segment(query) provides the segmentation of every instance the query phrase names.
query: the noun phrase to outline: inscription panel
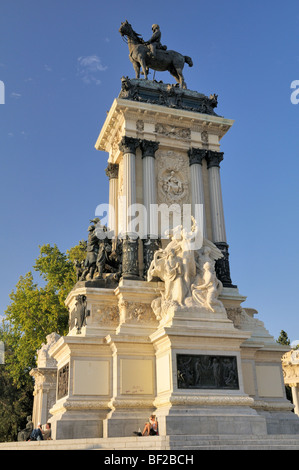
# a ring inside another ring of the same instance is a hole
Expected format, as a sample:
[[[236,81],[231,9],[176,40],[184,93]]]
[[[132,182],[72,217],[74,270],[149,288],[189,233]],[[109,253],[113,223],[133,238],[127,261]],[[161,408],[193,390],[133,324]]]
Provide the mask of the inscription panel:
[[[236,356],[201,355],[193,355],[177,354],[177,373],[178,389],[229,389],[234,390],[239,389],[239,384],[237,366],[237,360]]]

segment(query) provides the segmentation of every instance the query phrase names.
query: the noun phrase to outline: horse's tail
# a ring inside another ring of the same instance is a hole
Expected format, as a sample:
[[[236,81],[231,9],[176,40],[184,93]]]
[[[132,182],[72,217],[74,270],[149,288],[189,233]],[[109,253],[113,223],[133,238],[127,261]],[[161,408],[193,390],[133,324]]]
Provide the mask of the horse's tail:
[[[188,56],[184,56],[185,60],[186,63],[191,67],[193,66],[193,62],[191,58]]]

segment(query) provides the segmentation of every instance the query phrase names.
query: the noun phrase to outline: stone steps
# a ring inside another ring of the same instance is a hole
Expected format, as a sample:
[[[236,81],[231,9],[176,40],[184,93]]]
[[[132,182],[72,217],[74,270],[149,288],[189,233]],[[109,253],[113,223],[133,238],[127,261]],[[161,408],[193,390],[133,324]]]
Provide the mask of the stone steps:
[[[219,435],[215,436],[159,436],[107,438],[80,439],[25,442],[16,442],[0,443],[0,451],[5,450],[105,450],[111,451],[115,450],[150,451],[159,451],[163,450],[182,451],[213,450],[299,450],[299,434],[297,435],[278,435],[256,436],[223,436]]]

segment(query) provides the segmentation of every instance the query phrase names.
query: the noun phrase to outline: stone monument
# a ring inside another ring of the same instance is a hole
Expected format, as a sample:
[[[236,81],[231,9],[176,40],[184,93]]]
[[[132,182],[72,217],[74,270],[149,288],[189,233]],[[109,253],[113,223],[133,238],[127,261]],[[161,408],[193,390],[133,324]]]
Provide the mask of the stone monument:
[[[134,32],[128,22],[123,22],[120,29],[121,35],[127,37],[136,78],[122,77],[120,94],[114,100],[95,144],[96,149],[108,153],[109,203],[108,223],[102,225],[101,213],[88,226],[87,256],[84,265],[78,267],[78,281],[65,301],[70,313],[70,330],[67,336],[59,338],[49,349],[49,354],[57,362],[57,380],[56,401],[50,410],[53,437],[57,439],[92,437],[131,436],[153,412],[157,415],[160,435],[216,434],[255,435],[275,434],[288,433],[299,432],[299,418],[292,413],[293,405],[286,399],[280,358],[287,350],[274,340],[261,321],[255,318],[256,310],[241,307],[245,299],[231,279],[221,184],[220,165],[224,157],[220,147],[221,140],[233,125],[233,121],[216,114],[218,97],[213,93],[208,97],[196,91],[188,90],[182,74],[182,63],[175,68],[177,56],[162,45],[159,27],[153,24],[153,37],[146,42]],[[167,70],[177,79],[176,85],[147,80],[148,68]],[[145,77],[139,77],[140,67]],[[189,57],[184,62],[193,63]]]
[[[299,416],[299,350],[293,349],[289,351],[282,356],[282,364],[284,377],[284,381],[285,385],[288,385],[291,389],[293,402],[295,407],[294,409],[294,413]]]

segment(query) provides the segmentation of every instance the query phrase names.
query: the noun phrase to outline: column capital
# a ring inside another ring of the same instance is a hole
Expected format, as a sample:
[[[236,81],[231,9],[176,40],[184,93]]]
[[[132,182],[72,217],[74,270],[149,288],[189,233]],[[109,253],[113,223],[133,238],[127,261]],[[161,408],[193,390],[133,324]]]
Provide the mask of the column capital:
[[[220,163],[223,159],[224,152],[221,152],[209,150],[206,155],[207,165],[208,168],[215,167],[220,167]]]
[[[118,174],[119,166],[118,164],[108,163],[108,165],[106,169],[105,170],[106,175],[109,177],[109,180],[113,179],[117,179],[118,178]]]
[[[201,148],[193,148],[193,147],[188,150],[189,164],[190,166],[194,164],[200,164],[201,166],[203,158],[206,158],[208,151],[208,150]]]
[[[143,139],[141,141],[140,139],[140,144],[142,152],[142,158],[148,157],[152,157],[155,158],[155,153],[158,149],[159,145],[159,142]]]
[[[119,144],[119,150],[125,154],[128,153],[136,154],[136,150],[137,148],[140,144],[140,139],[132,138],[134,137],[123,136]]]

